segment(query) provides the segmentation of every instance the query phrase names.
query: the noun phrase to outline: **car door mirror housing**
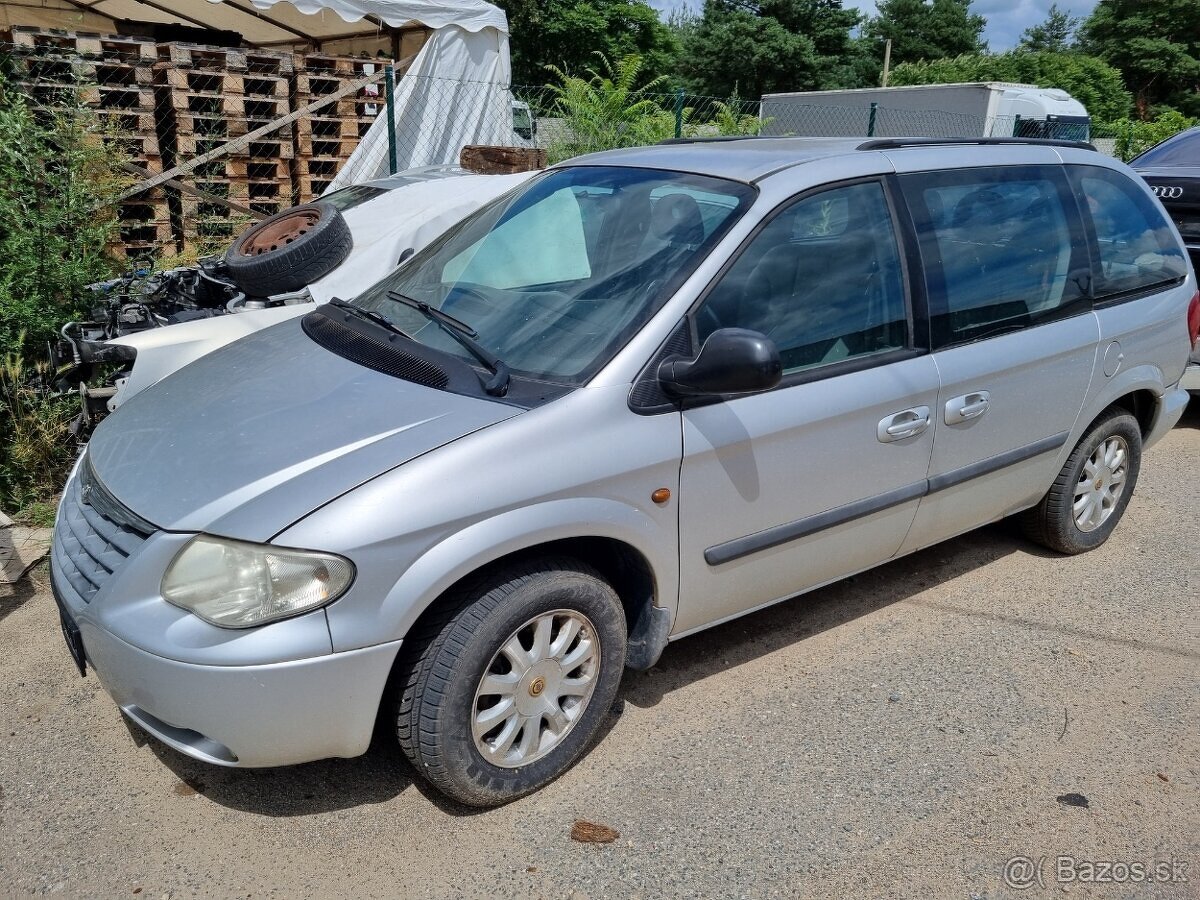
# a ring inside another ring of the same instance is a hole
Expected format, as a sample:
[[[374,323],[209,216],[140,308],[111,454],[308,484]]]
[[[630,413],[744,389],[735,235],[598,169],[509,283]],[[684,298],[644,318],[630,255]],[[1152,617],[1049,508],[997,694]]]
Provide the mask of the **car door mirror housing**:
[[[665,391],[676,398],[753,393],[771,389],[781,381],[782,363],[778,349],[772,340],[760,332],[738,328],[724,328],[711,333],[694,359],[672,358],[666,360],[659,366],[658,377]]]

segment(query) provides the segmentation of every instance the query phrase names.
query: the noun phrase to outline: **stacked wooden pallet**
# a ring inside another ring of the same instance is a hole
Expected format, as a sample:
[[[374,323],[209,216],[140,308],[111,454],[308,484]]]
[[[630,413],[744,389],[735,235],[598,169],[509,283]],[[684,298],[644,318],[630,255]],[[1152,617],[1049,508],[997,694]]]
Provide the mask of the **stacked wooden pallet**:
[[[296,122],[296,149],[293,171],[298,202],[309,202],[324,192],[384,107],[383,87],[380,83],[333,101]],[[321,97],[338,92],[349,83],[380,71],[385,61],[311,54],[297,54],[292,107],[299,108]]]
[[[175,43],[159,45],[155,76],[161,125],[175,165],[192,159],[287,115],[291,110],[291,84],[294,71],[292,54],[257,49],[223,48]],[[200,190],[236,202],[268,216],[293,204],[291,163],[294,153],[293,126],[285,125],[235,151],[201,165],[180,180]],[[184,195],[180,199],[180,228],[184,248],[203,250],[227,241],[245,224],[245,217],[223,205]]]
[[[154,172],[162,171],[163,153],[156,121],[153,67],[158,58],[156,43],[135,38],[14,26],[5,39],[13,42],[13,61],[19,88],[43,108],[64,103],[81,103],[97,115],[104,140],[141,168]],[[155,254],[173,241],[167,198],[163,190],[157,188],[123,201],[118,212],[120,236],[110,249],[133,258]]]

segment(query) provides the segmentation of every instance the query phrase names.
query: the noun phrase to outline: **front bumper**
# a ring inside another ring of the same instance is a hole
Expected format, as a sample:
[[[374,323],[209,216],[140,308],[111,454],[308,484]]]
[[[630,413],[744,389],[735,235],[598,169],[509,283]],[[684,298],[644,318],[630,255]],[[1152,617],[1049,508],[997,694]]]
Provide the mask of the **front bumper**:
[[[264,767],[295,764],[331,757],[354,757],[365,752],[370,742],[383,689],[400,644],[396,642],[309,659],[256,666],[202,666],[165,659],[132,646],[85,621],[80,626],[87,659],[122,712],[159,740],[196,759],[223,766]]]

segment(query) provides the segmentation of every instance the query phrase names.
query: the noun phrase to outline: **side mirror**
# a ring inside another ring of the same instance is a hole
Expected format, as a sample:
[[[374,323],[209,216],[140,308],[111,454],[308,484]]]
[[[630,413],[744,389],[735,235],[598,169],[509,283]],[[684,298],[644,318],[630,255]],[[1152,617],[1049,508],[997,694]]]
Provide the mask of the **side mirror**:
[[[782,376],[782,364],[778,350],[773,341],[762,333],[742,328],[725,328],[712,332],[694,360],[675,358],[667,359],[659,366],[658,377],[666,393],[678,397],[687,397],[753,393],[768,390],[778,384]]]

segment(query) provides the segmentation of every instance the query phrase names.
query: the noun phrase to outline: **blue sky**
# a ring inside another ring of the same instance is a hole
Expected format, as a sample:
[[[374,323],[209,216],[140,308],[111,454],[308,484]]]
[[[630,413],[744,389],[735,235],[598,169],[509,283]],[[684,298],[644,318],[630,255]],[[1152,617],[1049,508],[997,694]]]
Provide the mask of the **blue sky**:
[[[988,21],[984,34],[991,50],[998,51],[1009,49],[1015,45],[1022,31],[1031,25],[1043,21],[1053,0],[974,0],[971,10],[986,17]],[[1079,16],[1086,16],[1096,6],[1096,0],[1058,0],[1059,7]],[[697,10],[702,6],[702,0],[649,0],[650,5],[664,11],[681,6],[688,6]],[[867,13],[873,13],[876,5],[870,0],[845,0],[844,5],[848,7],[856,7]]]

